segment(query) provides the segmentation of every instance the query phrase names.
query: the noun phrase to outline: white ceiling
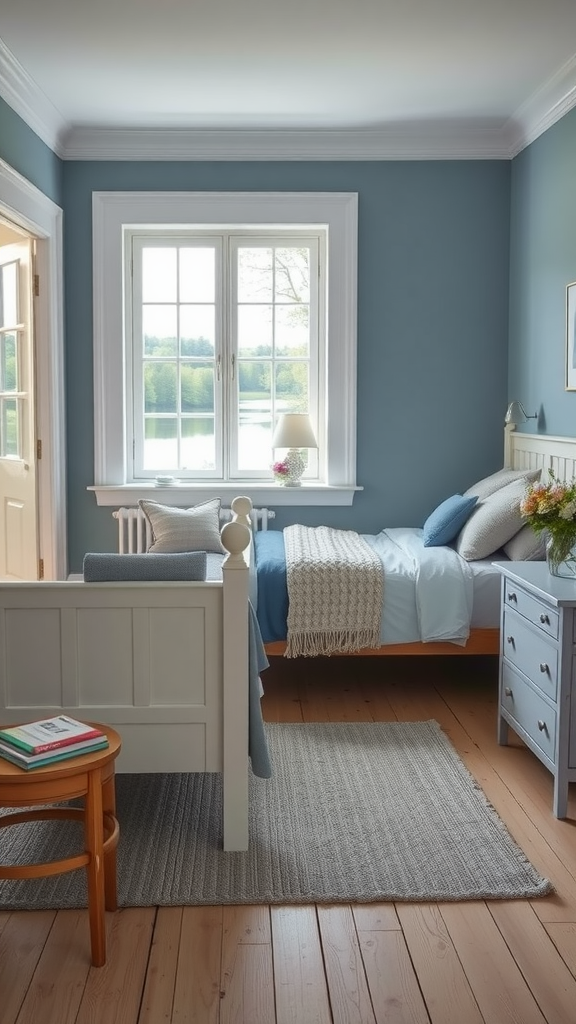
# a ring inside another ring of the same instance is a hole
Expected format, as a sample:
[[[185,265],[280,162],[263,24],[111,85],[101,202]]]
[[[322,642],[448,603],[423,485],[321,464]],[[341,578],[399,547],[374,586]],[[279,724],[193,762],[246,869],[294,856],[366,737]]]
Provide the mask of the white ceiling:
[[[293,139],[318,135],[341,141],[352,134],[359,140],[431,138],[460,139],[486,144],[484,156],[499,143],[511,153],[576,103],[576,0],[291,0],[170,0],[0,0],[0,95],[64,156],[86,155],[73,150],[99,138],[108,148],[122,133],[143,142],[169,130],[170,145],[187,133],[253,133],[253,139],[278,131]]]

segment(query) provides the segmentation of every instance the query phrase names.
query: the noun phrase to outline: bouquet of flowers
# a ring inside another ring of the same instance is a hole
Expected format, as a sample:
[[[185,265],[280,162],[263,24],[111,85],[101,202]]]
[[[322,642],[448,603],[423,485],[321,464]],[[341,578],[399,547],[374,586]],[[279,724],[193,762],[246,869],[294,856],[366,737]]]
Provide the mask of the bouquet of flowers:
[[[277,482],[282,484],[286,482],[290,472],[287,460],[285,458],[284,460],[275,462],[272,466],[272,471]]]
[[[557,571],[561,562],[573,563],[576,571],[576,559],[572,552],[576,544],[576,479],[569,483],[559,481],[550,469],[550,479],[548,484],[539,483],[531,484],[520,504],[520,511],[537,534],[542,534],[545,530],[548,535],[547,548],[547,558],[552,571]]]

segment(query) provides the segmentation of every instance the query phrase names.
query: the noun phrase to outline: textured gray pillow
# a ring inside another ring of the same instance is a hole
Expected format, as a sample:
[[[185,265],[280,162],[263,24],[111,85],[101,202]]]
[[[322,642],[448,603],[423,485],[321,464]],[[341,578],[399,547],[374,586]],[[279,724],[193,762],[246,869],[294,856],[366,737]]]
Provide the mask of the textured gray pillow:
[[[463,492],[464,496],[477,495],[479,503],[505,486],[517,480],[524,480],[527,487],[529,483],[539,481],[541,474],[541,469],[533,470],[522,469],[518,470],[508,468],[504,468],[482,479]]]
[[[546,543],[544,534],[537,535],[529,523],[526,523],[516,535],[503,546],[504,551],[509,558],[514,561],[536,560],[541,561],[545,559],[546,549]]]
[[[212,499],[187,509],[164,505],[151,500],[139,499],[139,505],[149,522],[152,530],[153,541],[149,548],[149,552],[171,552],[202,551],[224,553],[220,535],[220,499]]]
[[[483,559],[502,547],[517,534],[525,523],[520,510],[520,503],[526,492],[527,482],[525,478],[521,478],[499,489],[478,504],[457,538],[455,547],[458,553],[467,561]]]
[[[152,554],[132,553],[127,554],[109,553],[88,553],[84,556],[83,567],[84,582],[133,581],[202,581],[206,580],[207,555],[205,551],[188,552]]]

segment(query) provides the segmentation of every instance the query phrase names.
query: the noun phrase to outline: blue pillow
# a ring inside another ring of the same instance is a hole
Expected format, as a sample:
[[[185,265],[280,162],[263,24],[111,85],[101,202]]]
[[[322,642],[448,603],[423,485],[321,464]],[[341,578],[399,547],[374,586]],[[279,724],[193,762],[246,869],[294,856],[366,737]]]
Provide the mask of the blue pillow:
[[[424,524],[423,531],[423,540],[424,546],[440,546],[449,544],[454,540],[472,513],[478,500],[477,495],[465,496],[457,494],[445,500],[431,513]]]
[[[175,553],[132,553],[128,554],[91,552],[84,554],[83,569],[84,582],[93,583],[114,581],[119,582],[170,581],[202,581],[206,580],[207,553],[201,551]]]

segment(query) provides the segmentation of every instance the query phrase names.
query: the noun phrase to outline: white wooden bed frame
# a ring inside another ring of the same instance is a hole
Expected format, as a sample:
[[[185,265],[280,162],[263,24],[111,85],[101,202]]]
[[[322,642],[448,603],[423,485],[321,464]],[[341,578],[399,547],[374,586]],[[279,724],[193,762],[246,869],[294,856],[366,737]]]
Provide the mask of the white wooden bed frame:
[[[225,850],[245,850],[248,846],[248,614],[250,530],[250,499],[238,498],[231,503],[235,518],[221,529],[222,542],[228,553],[223,563],[223,582],[85,583],[80,580],[0,583],[0,720],[4,725],[48,717],[63,712],[82,720],[103,722],[119,729],[123,746],[116,766],[119,772],[223,772],[223,844]]]
[[[229,553],[223,564],[223,582],[167,583],[0,582],[0,719],[5,725],[53,715],[63,711],[79,719],[101,721],[119,728],[123,744],[117,768],[123,772],[222,772],[224,791],[223,843],[226,850],[242,850],[248,847],[248,617],[250,529],[250,499],[237,497],[232,504],[235,520],[222,528],[222,540]],[[523,434],[508,426],[505,431],[505,464],[517,468],[542,468],[544,479],[550,467],[561,480],[576,477],[576,438]],[[370,654],[498,653],[498,630],[479,630],[464,649],[451,644],[415,644],[370,650]]]

